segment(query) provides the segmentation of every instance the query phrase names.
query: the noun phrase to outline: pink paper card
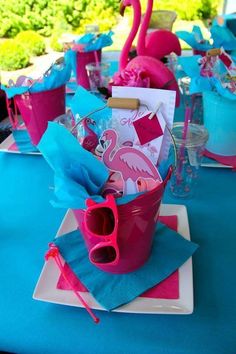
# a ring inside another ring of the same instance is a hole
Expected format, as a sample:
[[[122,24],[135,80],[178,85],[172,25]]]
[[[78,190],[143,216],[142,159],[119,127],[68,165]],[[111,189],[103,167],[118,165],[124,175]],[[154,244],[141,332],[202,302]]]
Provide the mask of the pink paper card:
[[[113,86],[112,89],[112,97],[138,98],[141,104],[138,110],[120,109],[112,109],[112,126],[117,132],[119,136],[119,145],[123,145],[127,141],[132,143],[134,147],[142,151],[155,165],[159,162],[168,158],[170,143],[171,145],[171,140],[170,135],[166,126],[171,130],[173,124],[175,105],[175,91],[135,87]],[[162,103],[160,108],[157,113],[159,123],[161,127],[163,134],[159,135],[159,137],[151,140],[147,136],[147,134],[141,133],[141,141],[134,126],[134,122],[153,112],[156,112],[158,102]],[[145,140],[147,142],[142,144]]]
[[[150,114],[151,113],[147,114],[143,117],[134,121],[133,125],[140,141],[141,145],[143,145],[150,142],[155,139],[156,139],[163,135],[163,131],[159,122],[159,118],[156,114],[151,118],[153,119],[149,119]]]

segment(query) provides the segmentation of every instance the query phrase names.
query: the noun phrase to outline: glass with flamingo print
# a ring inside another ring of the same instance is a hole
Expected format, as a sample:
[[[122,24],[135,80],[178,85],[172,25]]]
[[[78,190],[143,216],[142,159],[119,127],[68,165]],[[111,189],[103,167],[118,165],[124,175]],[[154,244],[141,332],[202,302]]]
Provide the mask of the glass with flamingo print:
[[[100,62],[94,62],[86,65],[87,74],[89,79],[90,88],[91,92],[95,94],[99,94],[99,89],[103,88],[107,88],[110,80],[109,71],[110,67],[110,63]]]
[[[172,132],[175,142],[177,151],[177,155],[176,168],[172,175],[171,179],[169,184],[171,193],[176,197],[185,198],[192,197],[194,193],[195,186],[198,178],[201,161],[206,143],[208,139],[208,133],[204,126],[190,123],[188,126],[187,135],[185,139],[183,137],[184,123],[175,123],[173,127]]]
[[[77,136],[77,131],[73,129],[75,125],[75,119],[71,111],[70,110],[66,112],[66,113],[59,116],[54,119],[54,123],[55,122],[63,126],[68,130],[71,131],[73,130],[73,132],[72,132],[74,136]]]

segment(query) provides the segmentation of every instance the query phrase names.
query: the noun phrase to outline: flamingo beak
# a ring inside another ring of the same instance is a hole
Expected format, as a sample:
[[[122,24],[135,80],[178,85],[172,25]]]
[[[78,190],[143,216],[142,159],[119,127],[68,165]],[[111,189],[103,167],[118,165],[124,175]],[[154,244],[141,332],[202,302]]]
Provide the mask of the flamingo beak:
[[[119,12],[122,17],[124,16],[126,6],[124,5],[122,0],[121,0],[120,5],[120,7]]]
[[[105,140],[101,139],[100,140],[100,144],[102,147],[103,149],[105,145]]]

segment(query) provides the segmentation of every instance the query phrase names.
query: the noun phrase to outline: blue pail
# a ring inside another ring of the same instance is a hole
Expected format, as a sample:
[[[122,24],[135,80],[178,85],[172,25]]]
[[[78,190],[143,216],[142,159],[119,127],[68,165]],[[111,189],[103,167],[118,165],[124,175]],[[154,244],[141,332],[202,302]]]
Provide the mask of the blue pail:
[[[221,96],[215,92],[208,91],[203,93],[203,105],[204,125],[208,131],[209,135],[209,139],[206,145],[206,149],[211,152],[219,155],[226,156],[231,156],[236,155],[236,101],[230,100]]]

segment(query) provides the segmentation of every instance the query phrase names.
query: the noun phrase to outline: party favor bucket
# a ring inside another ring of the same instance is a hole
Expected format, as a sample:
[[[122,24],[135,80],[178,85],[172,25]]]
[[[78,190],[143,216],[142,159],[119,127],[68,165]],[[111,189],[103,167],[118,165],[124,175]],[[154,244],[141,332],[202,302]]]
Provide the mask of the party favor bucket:
[[[100,62],[101,60],[101,50],[96,50],[98,51],[80,52],[78,51],[76,54],[76,78],[77,84],[82,86],[86,89],[90,90],[90,85],[88,76],[87,74],[86,65],[92,62]]]
[[[119,252],[119,258],[116,264],[96,263],[96,266],[102,270],[107,272],[120,274],[134,271],[143,265],[149,258],[156,227],[156,223],[159,215],[160,205],[166,184],[170,177],[172,172],[172,167],[170,167],[167,176],[163,182],[154,189],[144,193],[128,203],[121,205],[117,205],[117,241]],[[86,210],[78,210],[73,210],[73,211],[78,224],[89,252],[93,248],[96,246],[96,241],[87,231],[84,223]],[[93,220],[93,226],[95,230],[101,228],[99,217],[97,214],[97,218]]]
[[[209,139],[206,145],[206,149],[212,153],[224,156],[232,156],[236,155],[236,101],[232,101],[219,95],[215,92],[207,91],[203,93],[203,105],[204,125],[208,131],[209,135]]]
[[[14,98],[15,103],[19,110],[26,127],[30,136],[31,140],[34,145],[38,144],[43,134],[47,128],[48,121],[53,121],[56,117],[65,113],[65,85],[64,85],[57,88],[50,90],[40,92],[30,93],[28,92],[21,95],[16,95]]]

